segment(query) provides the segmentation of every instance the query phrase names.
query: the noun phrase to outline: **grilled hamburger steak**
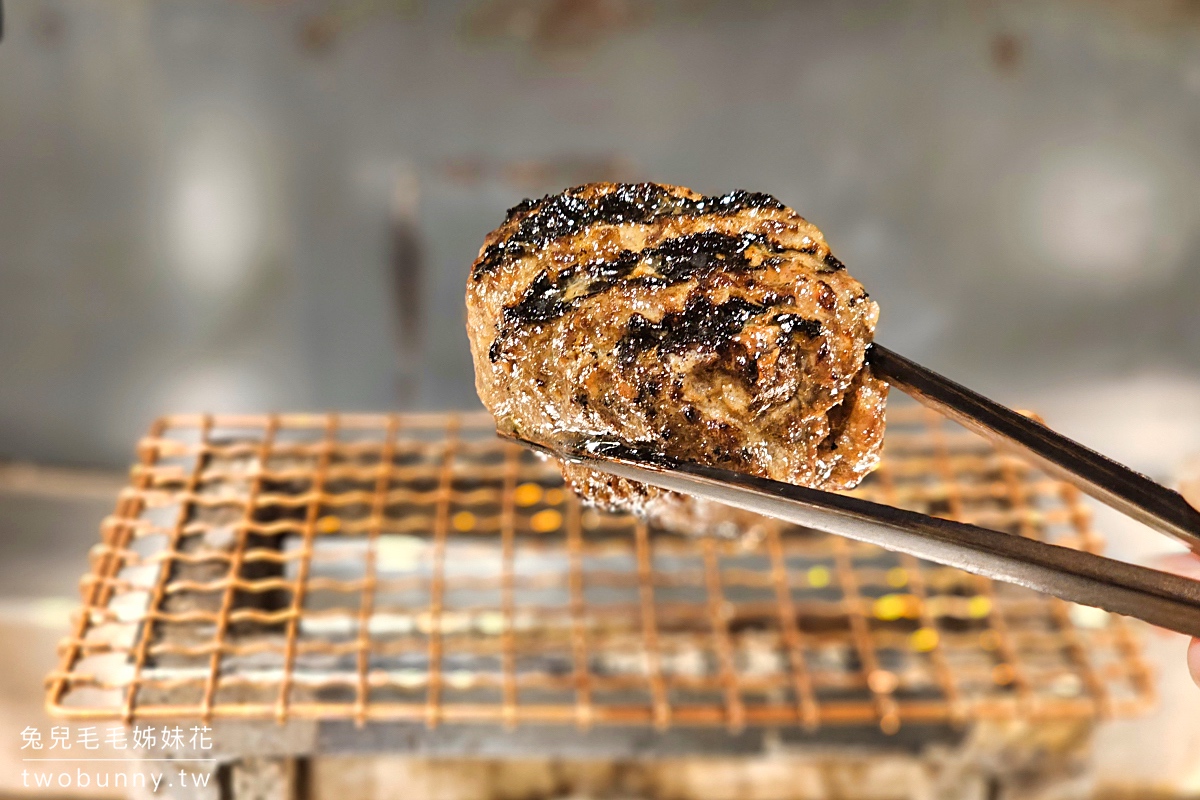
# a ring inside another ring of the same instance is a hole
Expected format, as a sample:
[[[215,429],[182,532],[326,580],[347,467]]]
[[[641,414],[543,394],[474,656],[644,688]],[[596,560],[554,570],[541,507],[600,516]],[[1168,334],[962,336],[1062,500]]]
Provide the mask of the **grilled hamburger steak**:
[[[887,385],[872,376],[864,361],[879,309],[830,251],[819,230],[770,195],[739,191],[707,197],[678,186],[596,183],[519,204],[486,240],[467,282],[468,327],[479,395],[500,429],[552,447],[564,438],[615,439],[668,456],[822,489],[851,488],[876,464],[883,433]],[[706,528],[707,513],[690,499],[566,464],[563,475],[588,501]]]

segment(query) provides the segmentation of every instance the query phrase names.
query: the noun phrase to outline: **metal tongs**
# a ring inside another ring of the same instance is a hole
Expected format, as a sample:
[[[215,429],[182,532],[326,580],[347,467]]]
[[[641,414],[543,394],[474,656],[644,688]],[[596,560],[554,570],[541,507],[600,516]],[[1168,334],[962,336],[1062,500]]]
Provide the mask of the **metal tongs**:
[[[1200,637],[1200,582],[1069,548],[846,496],[696,464],[663,459],[613,442],[587,441],[568,451],[554,450],[519,438],[520,443],[592,469],[898,551],[994,579],[1019,584],[1066,600],[1141,619],[1160,627]],[[1071,483],[1099,501],[1183,542],[1200,554],[1200,514],[1178,494],[1030,419],[990,400],[875,343],[868,349],[868,361],[874,373],[908,395],[1007,449],[1016,449],[1047,473]]]

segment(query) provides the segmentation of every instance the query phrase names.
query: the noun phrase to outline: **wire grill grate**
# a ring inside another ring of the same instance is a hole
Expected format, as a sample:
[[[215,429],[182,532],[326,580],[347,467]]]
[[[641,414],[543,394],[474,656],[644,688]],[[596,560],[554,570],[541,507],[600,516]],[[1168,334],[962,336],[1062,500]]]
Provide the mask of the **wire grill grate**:
[[[1152,685],[1138,646],[1121,618],[865,545],[764,520],[737,540],[687,538],[581,506],[549,463],[495,437],[484,415],[173,416],[157,422],[139,447],[140,461],[103,531],[82,586],[85,606],[48,682],[48,706],[56,716],[80,719],[221,718],[399,720],[441,722],[687,725],[878,724],[890,732],[903,722],[1130,715],[1152,702]],[[1075,489],[1044,477],[965,431],[919,408],[892,409],[883,464],[854,493],[877,501],[1094,551],[1101,547]]]

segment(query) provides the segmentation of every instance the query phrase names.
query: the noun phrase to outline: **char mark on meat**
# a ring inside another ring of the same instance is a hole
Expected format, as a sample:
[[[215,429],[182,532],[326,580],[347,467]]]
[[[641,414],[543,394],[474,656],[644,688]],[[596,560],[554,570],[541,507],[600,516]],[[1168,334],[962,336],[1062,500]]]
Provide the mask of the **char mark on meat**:
[[[783,209],[783,204],[766,193],[735,191],[719,196],[692,198],[675,195],[659,184],[643,183],[621,186],[616,190],[589,199],[578,196],[589,186],[576,187],[558,195],[549,195],[536,202],[527,200],[509,210],[508,220],[521,219],[516,229],[507,239],[489,246],[473,267],[472,275],[475,280],[557,238],[582,232],[593,225],[644,224],[668,217],[698,217],[702,215],[727,215],[748,209]]]

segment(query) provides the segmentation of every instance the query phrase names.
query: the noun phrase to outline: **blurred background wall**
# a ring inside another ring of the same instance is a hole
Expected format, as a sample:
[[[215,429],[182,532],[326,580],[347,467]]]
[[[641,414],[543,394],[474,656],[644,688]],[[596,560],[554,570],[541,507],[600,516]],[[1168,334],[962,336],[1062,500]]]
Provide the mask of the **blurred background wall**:
[[[153,415],[179,409],[466,407],[476,405],[462,319],[463,271],[506,208],[521,199],[597,178],[654,179],[714,192],[740,187],[772,192],[819,225],[884,308],[880,339],[1003,400],[1029,404],[1060,393],[1092,411],[1156,410],[1152,441],[1100,442],[1151,468],[1170,449],[1200,445],[1195,433],[1161,436],[1200,391],[1200,4],[1180,2],[718,2],[714,0],[306,0],[9,0],[0,78],[0,456],[24,460],[119,467]],[[1167,395],[1133,387],[1152,378],[1160,382]]]

